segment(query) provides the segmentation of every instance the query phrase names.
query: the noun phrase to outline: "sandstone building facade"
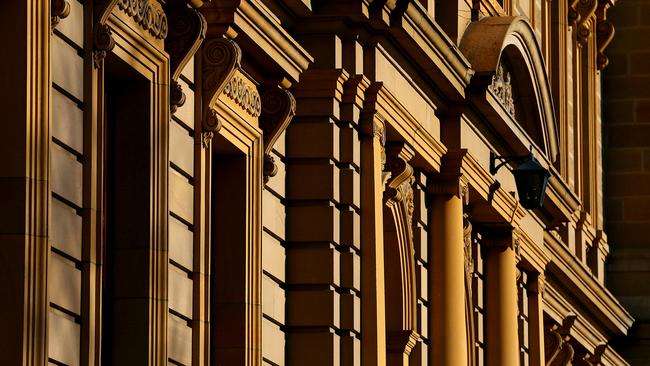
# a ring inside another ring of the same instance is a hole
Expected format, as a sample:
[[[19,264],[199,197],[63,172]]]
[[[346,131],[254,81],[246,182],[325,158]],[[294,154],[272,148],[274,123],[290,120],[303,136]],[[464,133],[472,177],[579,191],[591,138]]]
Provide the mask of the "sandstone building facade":
[[[615,34],[607,13],[616,0],[26,0],[11,0],[0,15],[9,52],[1,72],[6,119],[0,134],[0,280],[0,311],[6,315],[0,345],[0,365],[492,365],[628,365],[615,342],[626,335],[634,320],[606,287],[605,264],[610,251],[603,218],[601,72],[609,62],[605,49]],[[512,173],[531,154],[550,174],[542,208],[526,209]],[[494,170],[495,157],[520,157]]]

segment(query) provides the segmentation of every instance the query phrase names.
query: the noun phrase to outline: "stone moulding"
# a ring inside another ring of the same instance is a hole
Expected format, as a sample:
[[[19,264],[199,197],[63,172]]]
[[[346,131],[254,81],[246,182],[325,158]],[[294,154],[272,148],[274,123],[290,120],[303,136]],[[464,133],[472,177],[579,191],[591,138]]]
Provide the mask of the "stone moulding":
[[[261,112],[261,100],[259,94],[255,88],[244,81],[242,77],[235,75],[224,85],[223,94],[227,96],[254,118],[259,117]]]

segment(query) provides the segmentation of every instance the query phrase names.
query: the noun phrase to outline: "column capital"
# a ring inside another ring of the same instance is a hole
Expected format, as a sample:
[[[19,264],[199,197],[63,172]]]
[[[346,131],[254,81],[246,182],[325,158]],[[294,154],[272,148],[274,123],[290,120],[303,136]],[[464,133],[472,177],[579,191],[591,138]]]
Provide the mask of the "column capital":
[[[434,195],[453,195],[462,198],[466,205],[469,201],[469,185],[468,180],[462,175],[462,163],[464,158],[467,153],[467,149],[459,149],[455,150],[448,150],[442,158],[441,173],[431,175],[427,180],[427,192]]]
[[[520,244],[519,239],[515,237],[514,229],[511,226],[503,224],[497,224],[493,225],[481,225],[481,232],[484,245],[490,248],[512,248],[516,253],[519,249]]]
[[[544,296],[545,289],[546,283],[545,275],[543,274],[537,274],[530,279],[532,280],[528,282],[527,289],[529,293],[537,294],[538,295],[542,297]]]

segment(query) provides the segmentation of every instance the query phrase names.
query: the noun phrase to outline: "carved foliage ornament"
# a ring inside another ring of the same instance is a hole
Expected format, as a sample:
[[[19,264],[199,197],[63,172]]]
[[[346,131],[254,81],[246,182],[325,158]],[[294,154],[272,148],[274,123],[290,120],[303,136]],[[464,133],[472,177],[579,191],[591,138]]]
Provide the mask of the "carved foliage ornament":
[[[289,91],[273,86],[264,91],[261,98],[262,102],[260,124],[263,131],[264,145],[264,175],[265,183],[271,177],[275,176],[277,172],[277,167],[271,154],[273,146],[280,136],[286,129],[291,120],[295,114],[296,106],[296,102],[294,97]]]
[[[207,23],[203,15],[194,9],[187,6],[184,0],[175,0],[169,2],[166,8],[169,24],[169,31],[165,43],[165,51],[170,55],[170,71],[172,82],[170,93],[170,101],[172,113],[185,102],[185,96],[179,83],[176,81],[184,68],[198,49],[205,36],[207,29]]]
[[[165,12],[158,8],[150,4],[149,0],[119,0],[118,7],[130,16],[146,31],[156,38],[163,39],[167,36],[168,28],[168,22]]]
[[[205,41],[202,52],[202,56],[203,68],[202,72],[203,86],[203,97],[204,113],[202,117],[202,124],[203,144],[206,148],[214,135],[220,129],[221,124],[214,109],[210,107],[216,100],[241,64],[242,51],[234,41],[224,38],[212,38]]]
[[[515,108],[513,96],[513,91],[511,81],[511,76],[509,71],[505,69],[503,64],[499,64],[495,74],[492,78],[492,82],[488,88],[498,99],[507,112],[515,119]]]

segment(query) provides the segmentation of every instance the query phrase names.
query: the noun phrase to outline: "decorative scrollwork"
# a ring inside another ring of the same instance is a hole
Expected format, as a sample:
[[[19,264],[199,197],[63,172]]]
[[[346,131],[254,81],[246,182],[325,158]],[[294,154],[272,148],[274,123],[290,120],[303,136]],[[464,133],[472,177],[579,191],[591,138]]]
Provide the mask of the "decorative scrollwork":
[[[499,100],[507,112],[514,118],[515,116],[515,108],[510,73],[505,69],[503,64],[500,64],[495,74],[492,78],[492,82],[488,88]]]
[[[196,10],[187,6],[184,0],[175,0],[168,3],[166,10],[168,15],[169,31],[165,43],[165,51],[170,55],[170,73],[173,80],[177,79],[184,68],[198,49],[205,38],[207,27],[207,23],[203,15]]]
[[[215,110],[208,107],[211,106],[225,88],[226,84],[240,66],[242,53],[239,47],[234,41],[224,38],[213,38],[205,41],[203,47],[202,58],[203,68],[202,72],[203,82],[203,96],[204,114],[202,120],[203,137],[204,147],[208,147],[214,132],[220,128],[220,124]]]
[[[109,26],[105,24],[101,24],[96,27],[94,34],[94,53],[93,58],[95,68],[100,68],[106,55],[115,47],[115,42],[112,36],[112,32]]]
[[[219,120],[217,111],[212,108],[208,108],[206,116],[203,121],[203,129],[202,133],[203,137],[203,145],[206,149],[208,147],[215,133],[221,129],[221,121]]]
[[[106,56],[113,48],[115,44],[110,28],[106,23],[110,14],[115,6],[117,5],[118,0],[95,0],[93,6],[93,11],[95,22],[93,37],[94,48],[93,53],[93,64],[95,68],[99,68],[103,65],[103,61]]]
[[[263,132],[265,160],[264,165],[264,175],[265,183],[271,177],[275,176],[277,172],[273,157],[270,154],[273,147],[280,136],[286,129],[295,114],[296,108],[296,101],[292,94],[287,90],[273,86],[264,91],[261,98],[261,109],[260,126]]]
[[[67,0],[51,0],[51,27],[54,28],[60,21],[68,16],[70,12],[70,5]]]
[[[254,118],[260,116],[261,110],[261,100],[258,92],[241,78],[236,76],[235,76],[226,84],[223,93],[234,101]]]
[[[599,2],[599,6],[596,12],[597,21],[596,22],[596,37],[597,59],[596,61],[598,70],[603,70],[608,65],[609,61],[608,57],[604,53],[605,49],[611,42],[615,33],[614,25],[606,18],[606,13],[609,6],[608,2]]]
[[[178,108],[184,105],[185,101],[186,101],[186,97],[182,89],[182,86],[176,81],[172,81],[170,91],[170,99],[171,113],[175,113]]]
[[[118,7],[131,17],[146,31],[156,38],[163,39],[167,36],[168,28],[168,21],[165,12],[149,3],[149,0],[119,0]]]
[[[169,32],[165,41],[165,49],[170,57],[170,72],[172,81],[170,92],[170,98],[171,112],[173,113],[185,103],[185,96],[180,85],[177,80],[184,68],[194,55],[198,49],[205,36],[207,29],[207,23],[203,15],[194,9],[187,6],[185,0],[173,0],[168,2],[166,9],[168,15],[169,27]]]

